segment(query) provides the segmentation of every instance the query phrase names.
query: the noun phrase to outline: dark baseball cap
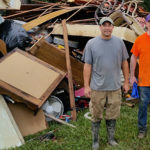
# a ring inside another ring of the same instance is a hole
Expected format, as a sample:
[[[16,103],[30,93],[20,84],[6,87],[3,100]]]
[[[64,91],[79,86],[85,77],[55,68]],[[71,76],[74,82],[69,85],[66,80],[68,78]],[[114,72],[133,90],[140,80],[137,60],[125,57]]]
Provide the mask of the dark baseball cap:
[[[147,23],[150,19],[150,14],[146,16],[146,21]]]
[[[104,17],[99,21],[99,25],[101,25],[105,22],[111,22],[109,23],[114,24],[112,19],[108,17]]]

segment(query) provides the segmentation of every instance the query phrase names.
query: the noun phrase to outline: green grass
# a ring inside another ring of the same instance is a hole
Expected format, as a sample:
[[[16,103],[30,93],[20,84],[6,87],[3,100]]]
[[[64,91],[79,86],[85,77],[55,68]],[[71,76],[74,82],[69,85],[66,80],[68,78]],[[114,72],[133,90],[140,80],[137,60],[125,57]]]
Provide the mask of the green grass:
[[[88,119],[84,118],[84,114],[89,111],[88,110],[87,108],[86,110],[78,112],[77,117],[77,121],[75,122],[70,122],[73,124],[78,128],[76,129],[72,128],[65,125],[59,124],[55,122],[51,122],[48,129],[40,133],[31,136],[25,137],[26,144],[18,148],[15,148],[15,150],[91,150],[92,139],[91,134],[91,123]],[[106,130],[105,121],[103,120],[101,124],[100,135],[100,149],[103,150],[150,150],[150,130],[149,130],[148,129],[147,137],[141,140],[140,141],[137,137],[137,116],[138,108],[137,104],[134,108],[127,107],[129,106],[124,105],[121,109],[121,113],[120,117],[117,122],[116,131],[116,139],[118,140],[119,144],[118,146],[114,147],[109,146],[107,142]],[[33,138],[46,133],[53,130],[56,132],[54,132],[56,139],[54,140],[50,140],[46,142],[42,142],[38,139],[30,141]],[[150,129],[150,123],[149,117],[150,113],[150,109],[148,107],[148,128]]]

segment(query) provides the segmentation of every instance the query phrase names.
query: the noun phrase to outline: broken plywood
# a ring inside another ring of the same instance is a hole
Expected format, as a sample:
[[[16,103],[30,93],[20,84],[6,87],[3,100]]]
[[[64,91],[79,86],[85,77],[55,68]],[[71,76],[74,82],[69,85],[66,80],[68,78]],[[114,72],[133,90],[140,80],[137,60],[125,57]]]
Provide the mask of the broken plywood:
[[[0,93],[3,94],[7,95],[11,97],[15,100],[17,99],[34,105],[39,108],[45,101],[60,82],[64,77],[65,73],[36,58],[29,54],[20,50],[16,50],[7,55],[2,59],[0,61]]]
[[[22,103],[18,103],[12,104],[13,103],[8,103],[8,106],[13,116],[14,120],[15,120],[17,125],[18,125],[18,129],[19,128],[22,135],[22,136],[26,136],[37,133],[37,132],[47,129],[47,125],[46,124],[44,112],[43,112],[41,108],[35,116],[32,110],[31,110],[23,104]]]
[[[10,111],[9,110],[7,105],[3,97],[2,96],[1,94],[0,96],[0,121],[1,119],[0,128],[0,149],[5,149],[13,147],[20,146],[23,144],[24,144],[24,140],[14,120]]]
[[[38,58],[42,60],[59,69],[65,72],[67,72],[66,64],[65,51],[57,48],[53,45],[42,39],[41,41],[36,44],[30,49],[30,53],[37,57]],[[70,57],[71,59],[71,64],[73,80],[74,80],[76,84],[82,87],[84,86],[83,81],[83,63],[77,60],[72,57]]]
[[[98,25],[88,25],[72,24],[67,24],[68,35],[75,36],[80,36],[91,37],[95,37],[100,35],[100,30]],[[123,39],[124,40],[128,41],[132,43],[134,43],[134,42],[137,37],[137,36],[134,31],[131,30],[127,28],[123,27],[114,27],[113,33],[112,33],[113,35]],[[54,27],[53,34],[59,35],[63,35],[63,31],[62,26],[61,24],[56,24]]]

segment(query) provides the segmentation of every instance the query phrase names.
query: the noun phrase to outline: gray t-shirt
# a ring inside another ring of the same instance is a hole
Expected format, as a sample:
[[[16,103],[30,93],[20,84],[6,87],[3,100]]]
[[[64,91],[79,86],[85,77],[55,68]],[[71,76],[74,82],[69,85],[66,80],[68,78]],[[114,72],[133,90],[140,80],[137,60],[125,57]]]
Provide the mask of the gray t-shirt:
[[[128,53],[124,43],[121,39],[114,36],[111,37],[111,39],[107,40],[102,39],[99,35],[98,37],[93,38],[86,43],[88,44],[86,44],[83,56],[83,61],[88,64],[91,64],[92,66],[91,80],[90,85],[91,89],[95,90],[106,91],[110,91],[119,89],[121,86],[120,80],[120,76],[121,66],[123,61],[128,59]]]

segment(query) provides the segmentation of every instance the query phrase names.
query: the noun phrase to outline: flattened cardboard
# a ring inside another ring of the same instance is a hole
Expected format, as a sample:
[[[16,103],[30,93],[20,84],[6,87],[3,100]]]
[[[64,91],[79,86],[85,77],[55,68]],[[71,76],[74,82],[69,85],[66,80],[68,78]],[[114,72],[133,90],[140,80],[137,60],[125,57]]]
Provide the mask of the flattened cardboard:
[[[43,130],[47,129],[47,124],[46,124],[44,112],[43,112],[41,108],[36,115],[34,115],[33,111],[28,108],[25,104],[19,103],[11,104],[13,103],[8,103],[8,106],[13,116],[14,120],[15,120],[17,125],[18,125],[18,129],[19,128],[22,135],[22,136],[26,136],[31,135]]]

